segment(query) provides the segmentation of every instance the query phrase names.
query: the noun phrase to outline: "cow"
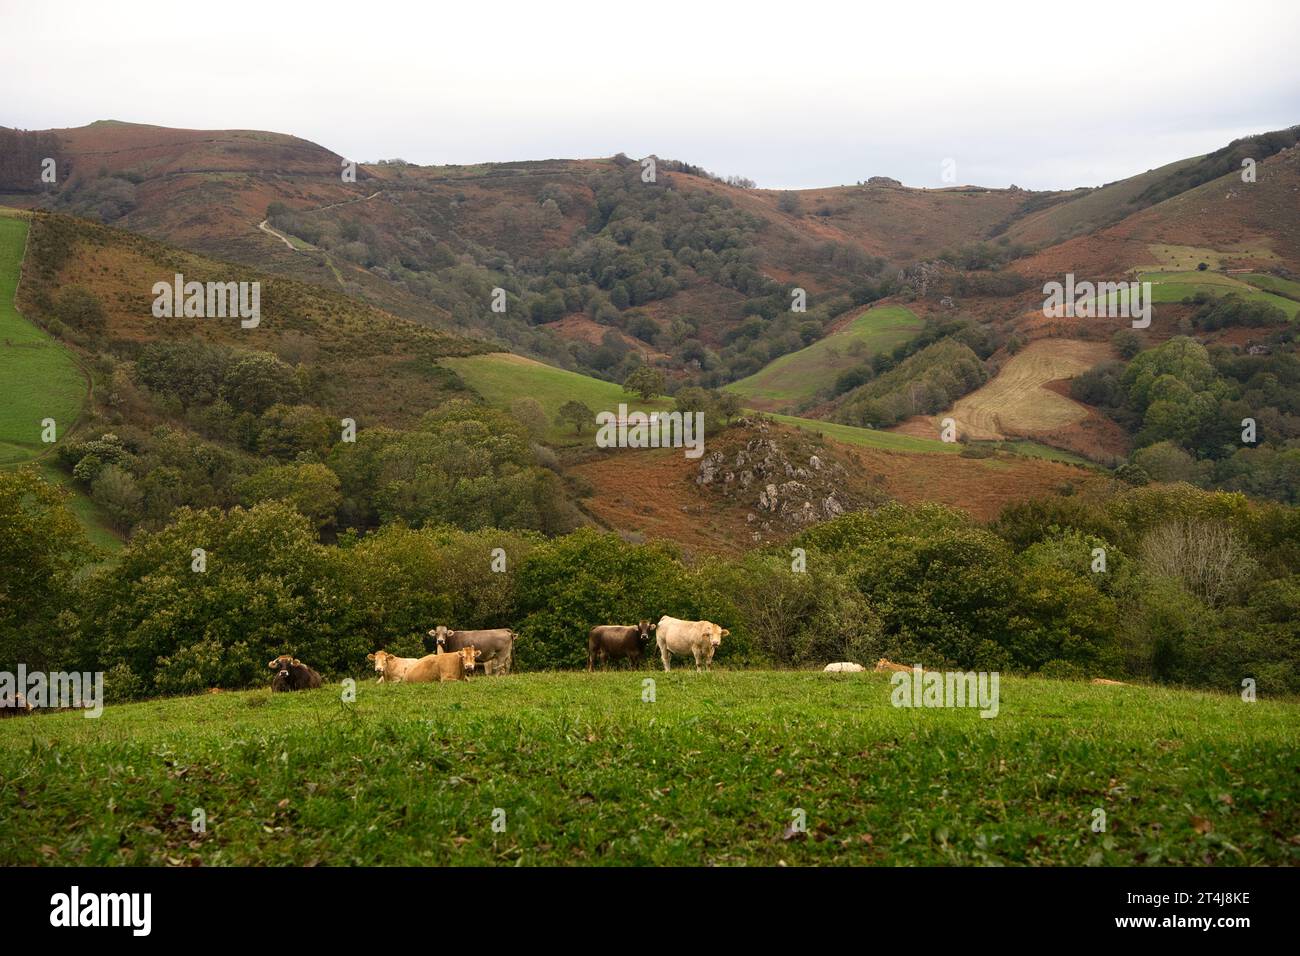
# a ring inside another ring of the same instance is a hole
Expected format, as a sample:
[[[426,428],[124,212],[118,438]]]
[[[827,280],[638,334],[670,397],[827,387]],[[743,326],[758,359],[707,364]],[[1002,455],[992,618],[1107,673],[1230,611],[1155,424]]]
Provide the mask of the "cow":
[[[731,634],[729,630],[707,621],[686,621],[664,615],[656,625],[656,640],[665,671],[670,671],[671,656],[692,654],[699,672],[702,659],[706,669],[710,668],[713,657],[723,637]]]
[[[466,653],[474,654],[474,648],[464,648],[460,652],[447,654],[433,654],[433,659],[436,672],[436,678],[439,683],[449,681],[469,680],[466,670]]]
[[[1095,685],[1124,686],[1129,686],[1126,682],[1117,681],[1103,678],[1094,678],[1090,682]]]
[[[419,658],[400,658],[381,650],[372,655],[368,655],[368,660],[374,660],[376,669],[381,671],[380,682],[397,683],[424,683],[466,679],[464,657],[461,653],[447,654],[429,654]]]
[[[884,658],[880,658],[873,669],[877,672],[889,671],[898,672],[912,672],[913,668],[907,665],[900,664],[889,661]]]
[[[395,683],[402,682],[410,668],[422,658],[401,658],[382,649],[367,656],[367,660],[373,662],[375,671],[379,674],[378,683]]]
[[[464,669],[467,676],[472,672],[481,653],[477,648],[471,646],[463,648],[459,652],[463,659],[464,663]]]
[[[290,655],[281,655],[269,662],[268,667],[276,672],[271,688],[273,692],[292,691],[321,688],[322,684],[321,674]]]
[[[851,662],[837,662],[826,665],[823,670],[824,672],[839,673],[855,673],[864,671],[865,669],[862,665]]]
[[[24,716],[30,716],[33,711],[32,706],[21,692],[15,691],[12,696],[6,695],[0,698],[0,718],[6,718]]]
[[[476,649],[486,674],[509,673],[513,657],[514,632],[507,628],[476,630],[455,630],[439,625],[427,633],[434,638],[438,649],[442,651],[454,652],[470,646]]]
[[[629,626],[611,625],[603,625],[594,627],[590,630],[587,643],[588,649],[587,671],[592,671],[597,656],[605,663],[612,659],[625,658],[629,659],[634,667],[639,667],[641,659],[641,645],[643,641],[648,641],[651,633],[656,630],[657,625],[651,623],[647,620],[641,620],[638,625]]]

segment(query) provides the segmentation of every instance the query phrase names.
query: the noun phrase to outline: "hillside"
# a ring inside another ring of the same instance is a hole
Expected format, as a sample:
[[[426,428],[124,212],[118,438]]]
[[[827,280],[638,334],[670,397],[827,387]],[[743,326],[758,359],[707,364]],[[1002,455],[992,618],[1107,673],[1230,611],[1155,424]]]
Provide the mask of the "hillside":
[[[0,405],[0,465],[17,464],[40,456],[50,449],[42,440],[42,422],[49,417],[55,420],[56,437],[73,428],[81,413],[87,394],[87,381],[72,355],[47,333],[21,316],[14,305],[28,232],[27,218],[0,210],[0,378],[4,383],[4,397]]]
[[[889,350],[905,341],[920,328],[920,320],[907,308],[893,305],[876,307],[843,324],[800,351],[780,356],[758,372],[726,387],[742,396],[750,406],[763,411],[789,410],[833,386],[839,374],[867,360],[875,353]]]
[[[973,710],[892,708],[888,676],[786,672],[655,673],[655,702],[641,700],[641,673],[535,674],[439,686],[358,684],[356,703],[340,705],[337,684],[307,694],[229,693],[108,707],[97,721],[69,713],[0,723],[0,778],[14,781],[0,810],[0,863],[7,865],[565,865],[606,863],[660,865],[1098,865],[1282,865],[1299,863],[1300,790],[1294,764],[1295,701],[1267,701],[1244,707],[1235,696],[1002,677],[998,720],[984,720]],[[806,811],[807,834],[787,835],[793,807]],[[1096,806],[1111,818],[1104,835],[1088,830]],[[205,831],[192,832],[195,807],[204,811]],[[69,764],[98,772],[60,773]]]

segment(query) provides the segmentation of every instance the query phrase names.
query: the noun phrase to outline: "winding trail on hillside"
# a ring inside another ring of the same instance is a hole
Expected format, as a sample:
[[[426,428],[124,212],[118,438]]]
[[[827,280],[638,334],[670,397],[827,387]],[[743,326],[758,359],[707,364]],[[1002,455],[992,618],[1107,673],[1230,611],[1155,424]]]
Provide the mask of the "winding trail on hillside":
[[[297,211],[304,213],[313,213],[344,205],[371,200],[381,195],[385,190],[380,189],[368,196],[358,197],[327,204],[310,209]],[[297,253],[305,253],[305,251],[297,248],[287,236],[269,225],[269,218],[261,221],[257,227],[261,231],[282,241],[288,248]]]

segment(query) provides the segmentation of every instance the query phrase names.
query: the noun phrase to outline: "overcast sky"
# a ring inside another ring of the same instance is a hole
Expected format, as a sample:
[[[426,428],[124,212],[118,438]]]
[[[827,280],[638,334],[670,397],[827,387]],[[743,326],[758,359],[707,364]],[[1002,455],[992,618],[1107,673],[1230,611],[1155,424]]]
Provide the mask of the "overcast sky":
[[[0,75],[0,125],[33,129],[76,126],[107,118],[178,127],[263,129],[299,135],[353,159],[400,158],[424,164],[648,154],[691,161],[719,174],[742,174],[771,189],[837,185],[885,174],[916,186],[940,186],[943,160],[955,160],[957,182],[1044,188],[1097,185],[1216,148],[1239,136],[1300,123],[1300,7],[1296,0],[1221,2],[952,3],[940,2],[649,2],[642,0],[422,3],[136,2],[0,0],[6,64]]]

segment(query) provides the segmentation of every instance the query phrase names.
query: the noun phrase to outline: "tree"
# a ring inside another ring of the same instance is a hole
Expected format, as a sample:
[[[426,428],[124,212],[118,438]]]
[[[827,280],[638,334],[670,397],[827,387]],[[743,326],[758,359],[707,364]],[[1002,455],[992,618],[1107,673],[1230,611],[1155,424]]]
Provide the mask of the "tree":
[[[558,411],[556,418],[556,424],[572,423],[575,427],[575,434],[581,434],[583,425],[590,422],[594,422],[595,414],[589,407],[580,401],[571,400],[564,403]]]
[[[89,290],[81,286],[71,286],[62,292],[55,304],[54,311],[56,317],[66,325],[77,330],[92,333],[97,333],[103,330],[105,323],[105,312],[98,298]]]
[[[511,414],[514,419],[526,428],[530,436],[535,440],[539,440],[545,435],[549,422],[544,410],[538,401],[532,398],[520,398],[512,402],[510,408]]]
[[[61,612],[76,606],[75,574],[80,566],[94,558],[94,551],[67,505],[71,494],[41,478],[34,466],[13,471],[0,470],[0,576],[0,670],[14,671],[19,661],[36,670],[66,664],[57,645],[55,627]]]
[[[318,533],[334,524],[336,511],[342,502],[339,477],[325,465],[317,463],[277,466],[265,469],[244,480],[238,489],[244,504],[250,506],[267,501],[283,501],[289,503],[301,514],[311,519]]]
[[[658,370],[646,365],[640,365],[626,377],[623,386],[625,392],[638,394],[643,401],[649,401],[659,395],[663,394],[666,384],[663,374]]]
[[[719,396],[714,407],[715,414],[723,416],[728,424],[743,411],[742,401],[738,395],[732,392],[722,391]]]

